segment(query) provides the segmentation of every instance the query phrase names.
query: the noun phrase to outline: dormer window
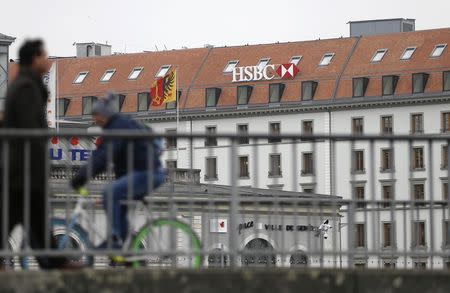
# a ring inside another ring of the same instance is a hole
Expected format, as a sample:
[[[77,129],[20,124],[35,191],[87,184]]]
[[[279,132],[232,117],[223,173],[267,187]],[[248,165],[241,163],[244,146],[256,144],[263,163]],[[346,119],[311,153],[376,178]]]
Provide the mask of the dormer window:
[[[165,76],[171,67],[171,65],[163,65],[163,67],[162,65],[155,76],[156,78],[160,78]]]
[[[237,65],[239,62],[239,60],[232,60],[228,62],[223,71],[225,73],[232,73],[234,69]]]
[[[381,49],[377,50],[375,54],[373,56],[371,60],[371,62],[378,62],[382,61],[382,60],[384,56],[387,51],[387,49]]]
[[[143,69],[143,67],[135,67],[131,72],[128,78],[130,80],[136,80],[139,76],[141,73]]]
[[[445,49],[447,45],[448,44],[439,44],[435,46],[430,56],[431,57],[432,57],[436,58],[441,56]]]
[[[369,78],[365,77],[361,77],[357,78],[353,78],[353,97],[362,97],[364,96],[369,82]]]
[[[88,71],[83,71],[85,72],[80,72],[77,76],[73,82],[75,84],[79,84],[83,83],[83,82],[88,74]]]
[[[206,102],[205,100],[206,106],[207,107],[216,107],[220,96],[221,90],[220,88],[206,88],[205,92],[205,96]]]
[[[110,70],[106,70],[104,74],[100,80],[100,81],[105,82],[111,81],[110,80],[114,74],[116,70],[114,69],[108,69]]]
[[[426,86],[429,76],[429,74],[425,73],[414,73],[412,76],[412,91],[414,94],[417,93],[423,93],[425,90]]]
[[[252,86],[238,86],[237,89],[237,104],[240,105],[244,105],[248,104],[253,88]]]

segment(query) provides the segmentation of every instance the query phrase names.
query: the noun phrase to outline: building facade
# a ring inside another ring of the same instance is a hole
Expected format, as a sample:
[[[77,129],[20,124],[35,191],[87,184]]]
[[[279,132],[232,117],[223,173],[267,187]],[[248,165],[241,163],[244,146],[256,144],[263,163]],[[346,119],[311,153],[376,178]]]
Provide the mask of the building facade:
[[[86,128],[91,126],[90,112],[93,101],[111,90],[118,92],[117,109],[149,124],[158,132],[253,134],[321,134],[325,135],[342,134],[352,135],[429,134],[445,136],[450,129],[450,54],[446,44],[450,41],[450,28],[324,40],[231,47],[190,49],[99,57],[58,59],[58,112],[62,127],[71,123],[84,123]],[[192,144],[187,140],[167,140],[163,158],[168,167],[201,169],[201,183],[229,185],[236,179],[237,186],[334,195],[349,199],[384,200],[448,200],[446,141],[429,143],[425,141],[400,142],[378,141],[371,145],[368,141],[337,141],[281,140],[274,138],[236,141],[238,172],[230,172],[230,139],[195,139]],[[437,251],[443,255],[449,251],[448,209],[417,206],[405,208],[396,205],[392,216],[388,205],[357,206],[354,227],[350,228],[344,216],[341,223],[343,247],[355,247],[356,264],[372,267],[395,265],[399,267],[450,267],[450,261],[445,257],[428,257],[423,253]],[[154,79],[176,67],[178,75],[178,103],[151,107],[149,89]],[[387,251],[390,259],[368,255],[370,250]],[[365,216],[368,208],[378,208],[379,212]],[[346,241],[353,238],[356,242],[351,246]]]

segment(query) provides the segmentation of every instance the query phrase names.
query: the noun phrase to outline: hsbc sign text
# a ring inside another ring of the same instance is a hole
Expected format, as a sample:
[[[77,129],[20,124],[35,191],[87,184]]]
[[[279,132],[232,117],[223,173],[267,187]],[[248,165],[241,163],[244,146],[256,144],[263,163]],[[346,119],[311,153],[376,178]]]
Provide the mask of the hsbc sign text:
[[[235,67],[232,73],[232,82],[239,82],[258,81],[262,80],[283,79],[291,79],[295,77],[299,71],[298,68],[294,64],[288,63],[289,64],[273,65],[268,65],[263,68],[257,66]]]

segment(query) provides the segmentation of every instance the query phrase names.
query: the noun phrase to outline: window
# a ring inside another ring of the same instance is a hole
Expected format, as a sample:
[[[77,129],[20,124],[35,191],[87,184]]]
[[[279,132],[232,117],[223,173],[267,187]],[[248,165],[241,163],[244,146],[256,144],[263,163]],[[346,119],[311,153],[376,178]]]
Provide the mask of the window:
[[[171,136],[169,135],[173,135],[173,137],[166,137],[166,148],[169,149],[176,149],[177,147],[177,137],[175,136],[176,134],[176,129],[169,129],[171,130],[166,130],[166,135]]]
[[[114,74],[116,70],[114,69],[108,69],[110,70],[106,70],[104,74],[100,80],[100,81],[105,82],[111,81],[110,80]]]
[[[231,60],[233,61],[229,61],[225,67],[223,71],[225,73],[232,73],[235,67],[236,67],[239,62],[239,60]]]
[[[205,91],[206,103],[206,107],[216,107],[218,102],[219,97],[221,92],[221,89],[217,88],[207,88]]]
[[[382,116],[381,119],[381,133],[384,134],[392,134],[393,124],[393,117],[391,116]]]
[[[206,158],[206,169],[205,180],[216,180],[218,179],[217,172],[216,158]]]
[[[148,111],[149,106],[149,102],[150,96],[149,92],[141,92],[143,93],[138,93],[138,111]]]
[[[412,163],[413,169],[424,169],[424,162],[423,151],[423,147],[414,147],[413,150],[413,161]]]
[[[442,185],[442,196],[443,200],[448,200],[448,184],[447,182],[443,182]]]
[[[128,78],[130,80],[136,80],[139,76],[143,70],[143,67],[135,67],[137,68],[133,68],[133,69],[129,75]]]
[[[388,171],[393,170],[393,166],[392,165],[393,161],[392,154],[392,149],[383,149],[381,152],[381,171]]]
[[[354,163],[353,171],[358,173],[365,172],[364,163],[364,151],[362,150],[356,150],[353,155]]]
[[[57,113],[58,117],[60,117],[65,116],[69,105],[70,104],[70,100],[67,98],[60,98],[56,101],[58,101],[57,108]]]
[[[304,101],[311,100],[313,100],[318,84],[316,81],[303,81],[302,84],[302,95],[301,99]]]
[[[173,170],[177,168],[177,160],[166,160],[166,168],[169,170]]]
[[[239,157],[239,177],[242,178],[248,178],[249,176],[249,167],[248,156],[243,156],[245,157]]]
[[[365,94],[369,81],[369,79],[365,77],[362,77],[358,78],[353,78],[353,97],[363,97]]]
[[[114,111],[115,112],[117,113],[120,112],[123,105],[125,99],[125,95],[119,94],[114,94],[113,97],[112,103]]]
[[[424,201],[424,184],[422,183],[414,183],[412,187],[413,187],[413,200],[418,201]],[[414,203],[417,205],[423,205],[423,203]]]
[[[450,130],[450,112],[443,112],[441,115],[442,132],[449,132]]]
[[[384,185],[383,187],[382,185],[383,200],[385,201],[389,201],[393,199],[393,187],[390,185]],[[389,202],[384,202],[383,205],[384,208],[390,207],[391,203]]]
[[[92,107],[93,103],[97,100],[97,97],[89,96],[87,97],[83,97],[82,100],[82,114],[85,115],[91,115],[92,113]]]
[[[355,197],[357,202],[356,205],[357,208],[364,208],[366,207],[366,203],[364,202],[365,198],[365,187],[363,186],[356,186],[355,189]]]
[[[289,62],[290,63],[291,63],[297,66],[301,60],[302,58],[302,56],[292,56]]]
[[[447,145],[443,145],[441,151],[441,169],[447,169],[448,163],[448,147]]]
[[[217,146],[217,138],[215,137],[207,137],[205,140],[205,146]],[[206,135],[212,135],[216,134],[216,126],[210,126],[206,127]]]
[[[387,51],[387,49],[380,49],[378,50],[377,50],[375,54],[373,56],[371,60],[371,62],[380,62],[383,58],[385,54]]]
[[[312,120],[308,120],[306,121],[302,121],[302,134],[305,135],[313,135],[313,122]],[[307,139],[302,139],[305,140],[309,140]]]
[[[394,95],[399,78],[399,76],[393,75],[389,75],[387,76],[383,76],[382,79],[382,94],[383,96],[390,95]]]
[[[238,139],[238,144],[249,144],[248,131],[248,125],[246,124],[240,124],[242,125],[237,125],[237,131],[238,135],[240,135],[245,136]]]
[[[357,224],[356,225],[356,235],[355,244],[357,248],[364,248],[365,246],[365,224],[361,223]]]
[[[79,84],[83,83],[83,82],[88,74],[88,71],[84,71],[86,72],[80,72],[77,76],[73,82],[75,84]]]
[[[431,57],[440,57],[445,49],[447,45],[448,44],[439,44],[435,46],[430,56]]]
[[[252,91],[253,87],[251,86],[238,86],[237,89],[237,104],[240,105],[244,105],[248,104]]]
[[[155,77],[158,78],[164,77],[167,73],[171,67],[171,65],[163,65],[163,67],[162,65],[156,74]]]
[[[261,70],[265,68],[268,64],[270,60],[270,58],[263,58],[261,59],[260,59],[257,65],[258,69]]]
[[[428,82],[429,74],[425,73],[424,73],[414,73],[412,76],[412,81],[413,93],[422,93],[425,91],[427,80]]]
[[[363,133],[363,118],[353,118],[352,121],[352,134],[355,135],[362,135]]]
[[[275,103],[280,102],[285,88],[285,85],[281,83],[277,83],[273,84],[270,84],[269,87],[269,102],[271,103]]]
[[[324,54],[319,64],[321,66],[326,66],[330,64],[334,56],[334,53],[328,53]]]
[[[393,244],[395,243],[393,238],[391,237],[395,235],[396,234],[392,234],[396,232],[394,232],[392,223],[383,223],[383,246],[384,248],[396,246]]]
[[[182,92],[183,91],[179,90],[177,92],[177,96],[176,101],[169,102],[165,103],[166,107],[166,110],[172,110],[177,108],[177,104],[181,96]]]
[[[414,134],[422,134],[423,132],[423,114],[412,114],[411,117],[411,133]]]
[[[414,269],[422,270],[426,269],[426,261],[414,261]]]
[[[269,168],[270,168],[268,173],[269,177],[280,177],[282,176],[281,165],[281,155],[279,154],[270,154],[269,157]]]
[[[269,135],[272,136],[279,136],[280,134],[280,123],[276,122],[274,122],[269,124]],[[276,137],[270,137],[268,140],[269,143],[277,143],[281,142],[281,139]]]
[[[443,246],[450,246],[450,221],[448,220],[444,220],[443,225]]]
[[[403,60],[407,60],[411,59],[412,56],[416,49],[416,47],[410,47],[406,48],[402,55],[400,59]]]
[[[443,73],[443,91],[450,91],[450,71],[446,71],[444,72]]]
[[[412,247],[424,246],[426,245],[425,222],[423,221],[415,221],[417,222],[413,222],[412,229],[413,227],[412,236]]]
[[[303,161],[301,174],[304,175],[313,175],[314,173],[314,168],[313,153],[303,153]]]

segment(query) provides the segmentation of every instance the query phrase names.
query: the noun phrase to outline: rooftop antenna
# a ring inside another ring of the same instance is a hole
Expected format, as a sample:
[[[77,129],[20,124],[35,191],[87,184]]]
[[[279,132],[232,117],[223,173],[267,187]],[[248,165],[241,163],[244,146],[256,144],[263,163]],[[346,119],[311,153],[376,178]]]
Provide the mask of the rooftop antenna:
[[[155,45],[156,51],[159,51],[157,45]]]
[[[164,45],[165,50],[167,50],[167,48],[165,44]]]

